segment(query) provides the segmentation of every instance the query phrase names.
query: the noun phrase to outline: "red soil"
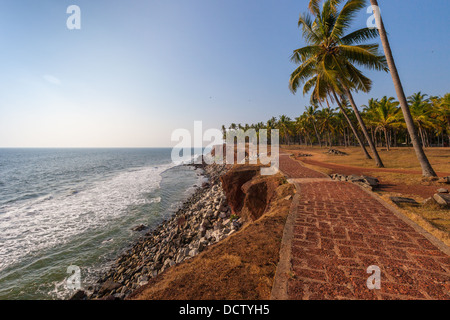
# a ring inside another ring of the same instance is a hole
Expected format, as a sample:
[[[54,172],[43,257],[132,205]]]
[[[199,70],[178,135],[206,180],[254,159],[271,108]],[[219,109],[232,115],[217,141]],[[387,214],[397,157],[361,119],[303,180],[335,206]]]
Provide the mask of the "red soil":
[[[397,173],[421,175],[421,171],[413,170],[379,168],[365,168],[353,166],[348,166],[307,159],[302,158],[301,161],[306,164],[317,166],[333,170],[333,173],[337,173],[345,175],[349,175],[353,174],[358,175],[366,175],[376,177],[380,182],[380,186],[378,190],[392,193],[396,193],[408,195],[416,195],[425,198],[432,197],[435,192],[436,194],[436,186],[431,185],[429,186],[420,184],[414,185],[398,183],[386,180],[378,175],[377,174],[378,172]],[[439,173],[439,176],[448,176],[450,173]]]

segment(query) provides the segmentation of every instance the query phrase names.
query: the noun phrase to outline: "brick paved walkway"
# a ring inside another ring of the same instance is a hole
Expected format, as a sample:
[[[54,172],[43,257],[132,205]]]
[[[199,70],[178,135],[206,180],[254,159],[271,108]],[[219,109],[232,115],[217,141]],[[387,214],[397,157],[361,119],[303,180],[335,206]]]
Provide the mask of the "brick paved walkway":
[[[430,242],[417,227],[414,228],[373,196],[356,185],[350,183],[319,179],[325,176],[303,166],[286,155],[280,155],[280,169],[290,178],[294,178],[298,192],[293,202],[292,210],[286,226],[280,263],[285,250],[286,270],[278,270],[272,295],[275,299],[450,299],[450,256],[443,252],[449,248]],[[366,283],[371,274],[367,273],[367,268],[373,265],[379,267],[381,272],[381,289],[369,289]]]

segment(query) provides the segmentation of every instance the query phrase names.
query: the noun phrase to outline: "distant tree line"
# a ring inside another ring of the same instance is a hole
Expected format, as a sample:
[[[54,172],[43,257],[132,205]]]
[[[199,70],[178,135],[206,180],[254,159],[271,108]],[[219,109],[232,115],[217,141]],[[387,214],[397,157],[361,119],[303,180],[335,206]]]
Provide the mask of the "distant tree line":
[[[222,131],[241,129],[245,131],[255,129],[257,134],[260,129],[267,129],[270,139],[270,129],[279,129],[280,143],[289,145],[296,144],[311,146],[316,145],[321,147],[344,146],[357,146],[358,142],[355,135],[353,134],[341,109],[327,106],[312,105],[306,107],[304,112],[300,116],[293,119],[285,115],[273,117],[267,121],[254,124],[239,124],[233,123],[228,126],[222,125]],[[408,98],[409,108],[419,135],[422,146],[427,147],[450,147],[450,93],[446,93],[443,97],[431,96],[419,92],[412,95]],[[367,105],[363,105],[360,113],[371,137],[377,147],[385,147],[389,151],[391,147],[410,146],[411,142],[399,103],[395,98],[386,96],[380,99],[370,99]],[[355,115],[348,102],[343,100],[342,107],[352,123],[358,123]],[[356,126],[359,135],[363,136],[360,126]]]

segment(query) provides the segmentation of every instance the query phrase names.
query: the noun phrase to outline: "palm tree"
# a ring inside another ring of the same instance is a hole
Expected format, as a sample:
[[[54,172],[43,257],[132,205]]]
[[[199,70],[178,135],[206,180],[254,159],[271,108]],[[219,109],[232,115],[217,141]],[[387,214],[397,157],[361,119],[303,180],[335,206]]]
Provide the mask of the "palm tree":
[[[393,81],[394,85],[408,131],[417,157],[422,168],[423,176],[430,177],[437,176],[428,159],[419,141],[416,129],[414,125],[414,122],[409,109],[407,101],[394,59],[383,21],[380,12],[377,0],[369,0],[373,8],[374,8],[377,25],[387,61]]]
[[[449,141],[449,147],[450,145],[450,93],[447,93],[441,98],[439,103],[437,107],[437,111],[441,116],[447,124],[447,133]]]
[[[308,127],[309,126],[309,122],[307,118],[305,113],[299,117],[295,118],[294,128],[297,134],[305,136],[305,142],[307,146],[309,141],[312,147],[312,141],[309,133],[310,131]]]
[[[329,108],[323,108],[319,113],[319,129],[321,132],[325,132],[327,133],[328,141],[328,145],[331,149],[333,143],[332,142],[331,133],[335,131],[335,126],[334,122],[335,118],[334,110]]]
[[[399,115],[400,109],[398,108],[398,104],[393,97],[388,98],[385,96],[380,100],[375,100],[373,99],[369,100],[369,106],[363,106],[366,112],[366,116],[370,119],[369,121],[373,124],[375,128],[375,132],[380,131],[384,133],[387,151],[390,151],[390,138],[388,133],[392,127],[399,123],[400,120]]]
[[[363,151],[367,159],[371,160],[372,158],[366,149],[364,143],[360,137],[357,130],[353,124],[353,123],[348,114],[348,107],[347,109],[348,104],[347,100],[346,100],[342,98],[340,102],[336,94],[333,89],[333,97],[338,105],[342,114],[346,120],[354,134],[354,135]]]
[[[313,126],[315,133],[317,139],[319,144],[319,147],[322,147],[321,139],[318,133],[317,126],[316,127],[317,115],[318,111],[317,113],[318,106],[308,106],[310,107],[306,107],[305,116],[307,121]]]
[[[418,92],[409,97],[407,101],[410,105],[409,109],[410,109],[411,116],[415,125],[418,129],[420,137],[422,142],[422,146],[427,146],[428,144],[426,137],[426,131],[428,128],[432,128],[434,124],[432,119],[430,117],[430,113],[432,112],[431,107],[430,101],[425,97],[428,95]]]
[[[291,119],[287,116],[285,115],[281,115],[278,122],[277,123],[277,128],[279,131],[281,138],[282,136],[284,140],[289,146],[290,142],[289,137],[292,133],[291,126]]]
[[[307,46],[294,51],[292,58],[294,62],[302,64],[292,73],[290,83],[291,89],[295,92],[299,85],[305,82],[304,92],[310,90],[315,82],[314,95],[323,99],[331,85],[334,92],[347,97],[353,109],[361,129],[369,144],[378,167],[384,166],[368,132],[351,93],[352,90],[368,92],[371,88],[371,80],[363,75],[356,65],[363,66],[369,69],[382,70],[387,71],[386,61],[383,56],[378,55],[378,44],[363,45],[359,43],[377,37],[377,32],[368,28],[364,28],[348,34],[344,35],[358,11],[365,6],[365,0],[348,0],[340,12],[336,7],[340,1],[326,0],[323,5],[322,12],[318,8],[318,1],[311,1],[315,3],[311,8],[315,17],[314,22],[309,15],[300,15],[299,22],[303,30],[303,36],[307,42]]]

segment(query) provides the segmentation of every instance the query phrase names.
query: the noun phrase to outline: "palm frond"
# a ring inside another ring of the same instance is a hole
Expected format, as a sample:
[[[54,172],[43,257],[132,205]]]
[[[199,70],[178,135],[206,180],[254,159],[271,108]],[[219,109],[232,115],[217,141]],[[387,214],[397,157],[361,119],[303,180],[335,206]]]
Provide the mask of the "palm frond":
[[[378,29],[362,28],[347,35],[341,38],[340,41],[342,44],[347,45],[359,44],[365,42],[365,41],[378,38],[379,34]]]
[[[378,44],[373,44],[371,45],[358,45],[354,46],[346,45],[340,45],[339,49],[344,56],[350,61],[359,65],[367,68],[372,70],[383,71],[389,71],[385,56],[379,55],[378,50]]]
[[[310,15],[306,14],[304,15],[300,14],[298,22],[298,26],[303,28],[302,29],[302,33],[303,37],[307,43],[313,44],[317,44],[320,43],[320,39],[317,35],[313,29],[313,21]]]
[[[345,30],[348,29],[356,16],[357,12],[364,8],[366,5],[366,0],[348,0],[342,9],[337,16],[336,21],[333,27],[333,31],[331,33],[331,38],[337,40],[341,38],[344,34]]]

